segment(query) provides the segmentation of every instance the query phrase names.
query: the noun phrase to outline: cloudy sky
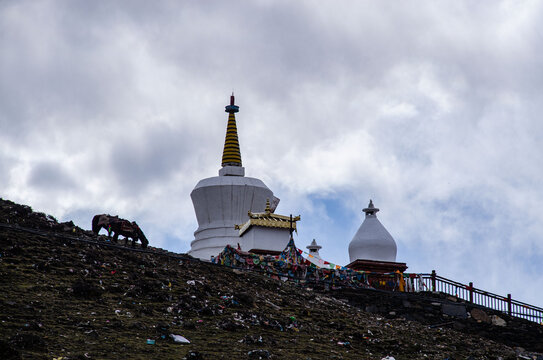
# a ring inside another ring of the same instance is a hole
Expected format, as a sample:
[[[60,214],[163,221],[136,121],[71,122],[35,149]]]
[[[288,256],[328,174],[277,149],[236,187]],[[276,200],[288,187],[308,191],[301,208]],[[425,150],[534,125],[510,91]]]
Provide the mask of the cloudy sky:
[[[237,119],[243,161],[247,175],[262,179],[281,200],[277,213],[301,215],[297,245],[303,249],[314,238],[322,245],[321,256],[336,264],[348,264],[347,246],[363,220],[362,210],[371,198],[381,210],[377,216],[398,242],[398,258],[414,272],[431,272],[501,294],[543,307],[543,278],[539,264],[543,263],[543,141],[543,51],[542,1],[417,2],[373,1],[157,1],[6,1],[0,3],[0,197],[25,204],[88,229],[92,215],[107,212],[138,221],[153,245],[180,252],[188,251],[197,225],[189,194],[200,178],[218,175],[227,119],[224,109],[233,90],[240,109]]]

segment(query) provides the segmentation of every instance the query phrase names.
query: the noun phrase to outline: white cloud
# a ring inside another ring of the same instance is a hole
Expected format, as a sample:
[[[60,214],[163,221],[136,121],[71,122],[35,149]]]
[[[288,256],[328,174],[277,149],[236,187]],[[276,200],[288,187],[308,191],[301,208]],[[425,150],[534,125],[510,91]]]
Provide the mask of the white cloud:
[[[538,136],[543,130],[539,115],[542,111],[541,2],[502,1],[498,4],[459,2],[441,4],[344,1],[316,6],[312,2],[188,3],[166,2],[149,6],[147,2],[90,3],[85,1],[68,3],[19,1],[0,4],[0,172],[0,195],[89,228],[92,215],[106,211],[137,220],[154,244],[180,251],[188,250],[196,225],[189,193],[200,178],[217,175],[227,119],[223,109],[233,89],[241,109],[237,120],[246,175],[262,178],[282,200],[278,211],[302,215],[299,240],[301,248],[315,238],[324,245],[321,253],[335,263],[348,262],[347,245],[363,219],[361,211],[371,197],[382,210],[378,216],[399,243],[399,260],[406,261],[412,270],[422,272],[436,268],[441,275],[475,283],[501,294],[509,292],[523,300],[541,304],[541,281],[535,265],[543,259],[541,212],[543,208],[542,174],[539,157],[543,150]],[[524,287],[517,279],[524,279],[534,287]]]

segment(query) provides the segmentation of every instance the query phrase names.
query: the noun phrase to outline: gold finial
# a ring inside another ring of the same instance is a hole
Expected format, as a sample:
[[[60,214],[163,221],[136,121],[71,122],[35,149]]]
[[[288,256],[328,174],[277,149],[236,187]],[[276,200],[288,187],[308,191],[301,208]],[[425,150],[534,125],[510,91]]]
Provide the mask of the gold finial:
[[[269,198],[266,201],[266,206],[265,211],[267,214],[271,213],[270,201]]]

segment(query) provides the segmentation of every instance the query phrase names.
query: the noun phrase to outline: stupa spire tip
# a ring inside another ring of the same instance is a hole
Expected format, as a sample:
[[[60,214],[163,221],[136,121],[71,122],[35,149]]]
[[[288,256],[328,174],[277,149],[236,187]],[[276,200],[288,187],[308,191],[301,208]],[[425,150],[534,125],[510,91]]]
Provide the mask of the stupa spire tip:
[[[235,98],[233,90],[232,93],[230,97],[230,104],[225,107],[225,112],[232,114],[239,112],[239,106],[235,105]]]
[[[363,211],[366,215],[366,216],[370,215],[374,215],[380,210],[374,206],[372,199],[371,198],[368,207],[363,209]]]

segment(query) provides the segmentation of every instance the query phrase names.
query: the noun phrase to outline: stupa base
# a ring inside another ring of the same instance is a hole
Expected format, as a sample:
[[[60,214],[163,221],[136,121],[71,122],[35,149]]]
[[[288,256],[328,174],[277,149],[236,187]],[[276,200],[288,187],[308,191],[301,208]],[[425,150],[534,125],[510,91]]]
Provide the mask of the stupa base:
[[[370,272],[381,273],[390,273],[394,272],[399,271],[403,273],[409,267],[404,263],[383,261],[369,260],[362,259],[358,259],[345,266],[353,270]]]

